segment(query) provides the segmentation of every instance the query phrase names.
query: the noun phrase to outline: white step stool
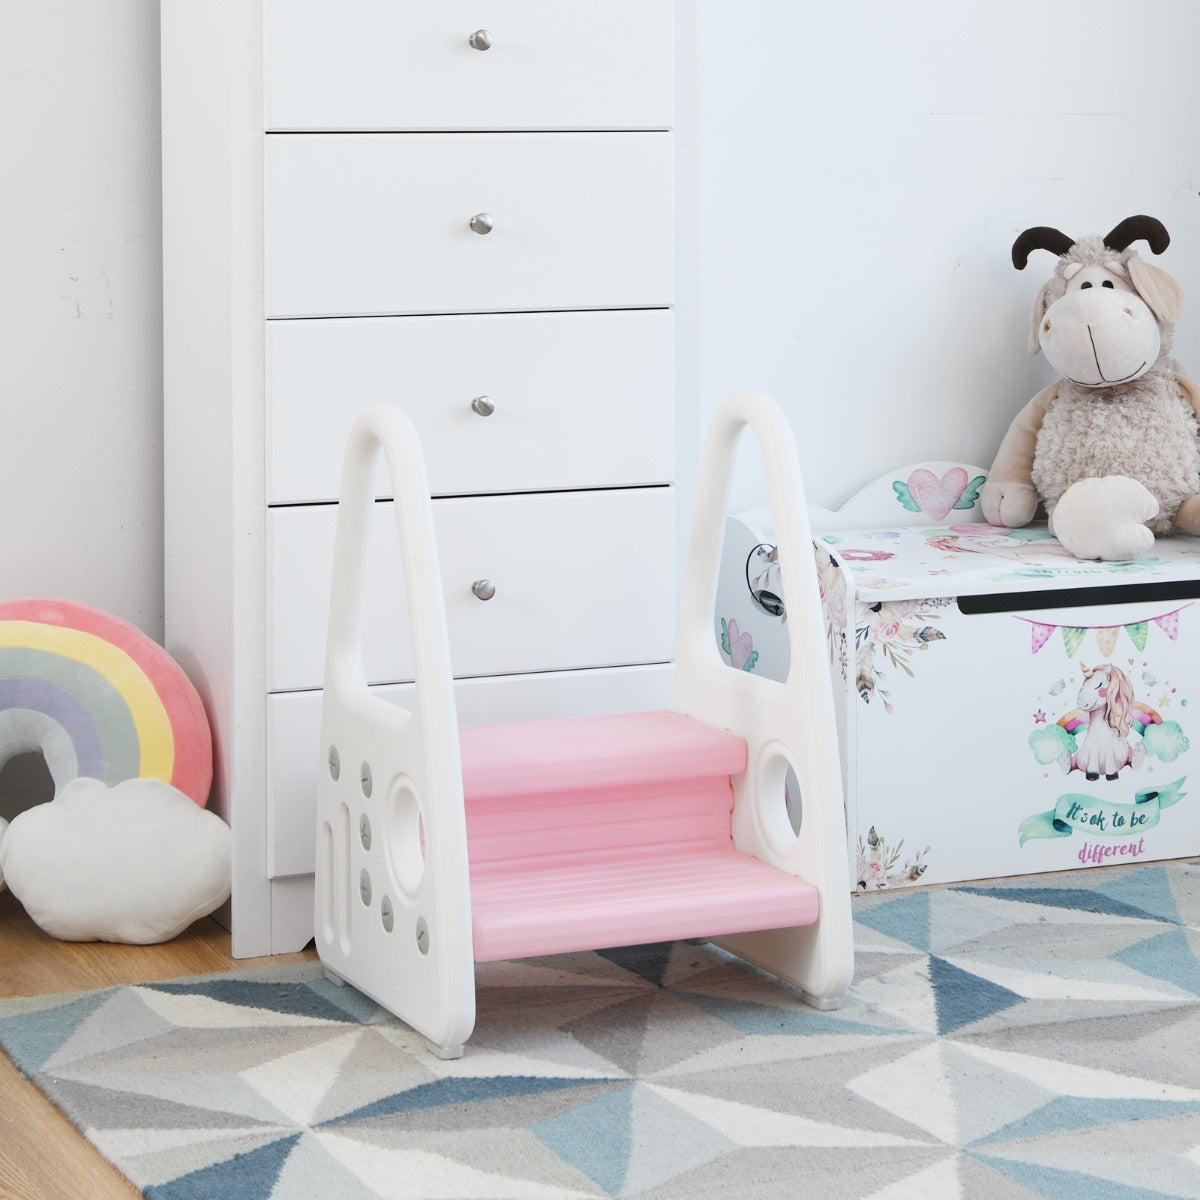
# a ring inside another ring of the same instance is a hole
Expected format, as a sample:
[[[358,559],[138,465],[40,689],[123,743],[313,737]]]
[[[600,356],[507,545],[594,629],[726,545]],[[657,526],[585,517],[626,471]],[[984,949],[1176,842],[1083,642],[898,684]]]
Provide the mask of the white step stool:
[[[352,983],[422,1033],[436,1054],[460,1055],[475,1021],[474,962],[704,936],[800,987],[809,1004],[831,1008],[851,982],[853,959],[845,823],[823,631],[800,478],[790,429],[780,409],[765,397],[745,392],[728,400],[713,418],[702,461],[681,613],[675,711],[458,728],[427,478],[415,431],[399,410],[375,407],[358,419],[347,445],[338,524],[326,665],[317,820],[316,945],[330,976]],[[789,599],[792,671],[784,682],[752,677],[722,664],[711,629],[734,449],[747,424],[761,443]],[[363,557],[375,455],[381,446],[391,471],[417,682],[413,709],[402,709],[368,693],[361,655]],[[790,766],[799,782],[802,813],[796,833],[784,805],[784,779]]]

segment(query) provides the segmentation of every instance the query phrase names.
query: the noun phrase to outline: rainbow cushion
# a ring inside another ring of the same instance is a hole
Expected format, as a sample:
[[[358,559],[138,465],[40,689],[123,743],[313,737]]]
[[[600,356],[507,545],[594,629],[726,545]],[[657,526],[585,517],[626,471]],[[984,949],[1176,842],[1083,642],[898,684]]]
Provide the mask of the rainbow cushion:
[[[57,793],[76,776],[98,779],[110,786],[132,778],[155,778],[171,784],[202,807],[206,805],[212,780],[212,735],[200,698],[185,674],[164,649],[130,623],[90,607],[64,600],[37,598],[0,604],[0,768],[20,752],[42,752]]]

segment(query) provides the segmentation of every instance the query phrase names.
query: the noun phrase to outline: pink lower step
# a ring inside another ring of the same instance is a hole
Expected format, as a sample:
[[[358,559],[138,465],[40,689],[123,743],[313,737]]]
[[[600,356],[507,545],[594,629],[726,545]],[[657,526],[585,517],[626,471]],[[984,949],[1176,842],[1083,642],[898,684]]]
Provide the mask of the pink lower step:
[[[746,769],[745,741],[671,711],[464,728],[460,730],[471,878],[474,958],[485,961],[810,924],[818,918],[817,890],[804,881],[735,850],[729,833],[733,794],[729,777]]]
[[[814,886],[730,848],[607,860],[530,869],[529,865],[471,874],[474,957],[479,962],[655,942],[813,924],[818,917],[818,895]]]

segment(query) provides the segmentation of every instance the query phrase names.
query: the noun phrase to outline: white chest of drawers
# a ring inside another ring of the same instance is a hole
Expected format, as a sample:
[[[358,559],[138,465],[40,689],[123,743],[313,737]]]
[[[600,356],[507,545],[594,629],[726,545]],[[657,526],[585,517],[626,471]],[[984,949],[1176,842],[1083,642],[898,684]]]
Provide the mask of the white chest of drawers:
[[[216,807],[234,828],[233,952],[240,957],[296,949],[311,936],[312,814],[324,631],[342,441],[355,414],[380,400],[403,407],[418,425],[429,461],[462,719],[466,722],[647,706],[667,701],[674,636],[676,517],[673,7],[669,0],[443,0],[424,4],[406,0],[164,0],[162,8],[167,646],[201,688],[215,730]],[[404,696],[411,663],[382,490],[364,667],[384,694]],[[496,587],[486,602],[471,589],[483,577]]]

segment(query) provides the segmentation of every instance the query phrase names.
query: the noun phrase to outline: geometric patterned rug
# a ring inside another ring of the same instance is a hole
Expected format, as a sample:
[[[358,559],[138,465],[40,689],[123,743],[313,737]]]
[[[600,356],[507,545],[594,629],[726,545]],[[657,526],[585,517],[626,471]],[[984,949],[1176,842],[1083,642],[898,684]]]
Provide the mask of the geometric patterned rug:
[[[676,1200],[819,1197],[825,1200],[1132,1200],[1200,1197],[1200,862],[1091,870],[991,884],[886,892],[855,898],[856,977],[840,1009],[822,1014],[802,1005],[794,991],[710,945],[670,944],[479,966],[478,1024],[462,1060],[443,1062],[424,1051],[420,1038],[352,989],[331,986],[313,963],[62,996],[0,1001],[0,1045],[118,1169],[154,1200],[562,1200],[600,1196]]]

